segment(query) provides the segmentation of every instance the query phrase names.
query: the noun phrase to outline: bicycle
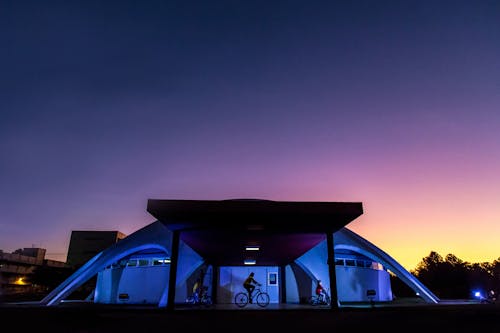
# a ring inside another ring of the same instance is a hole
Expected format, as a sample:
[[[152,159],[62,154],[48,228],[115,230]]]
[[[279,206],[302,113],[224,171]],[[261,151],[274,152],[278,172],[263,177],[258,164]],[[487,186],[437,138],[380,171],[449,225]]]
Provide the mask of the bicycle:
[[[250,299],[254,299],[255,299],[257,304],[261,307],[265,307],[269,304],[270,300],[269,294],[268,293],[263,291],[259,288],[256,288],[253,292],[250,298],[247,292],[240,292],[235,295],[235,303],[239,308],[244,307],[249,303]]]
[[[319,305],[330,305],[331,300],[329,295],[327,294],[329,293],[323,293],[319,295],[314,295],[309,298],[308,302],[309,304],[314,306]]]
[[[202,293],[201,297],[198,297],[194,294],[190,296],[186,299],[186,303],[194,305],[201,305],[208,306],[212,305],[212,299],[211,297],[207,292],[205,288]]]

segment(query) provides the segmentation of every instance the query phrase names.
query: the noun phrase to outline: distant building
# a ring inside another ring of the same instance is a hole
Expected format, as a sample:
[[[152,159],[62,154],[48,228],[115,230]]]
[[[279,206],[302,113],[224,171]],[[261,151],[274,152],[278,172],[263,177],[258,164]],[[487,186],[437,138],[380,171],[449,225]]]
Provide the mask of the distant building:
[[[69,267],[79,267],[96,255],[112,245],[125,238],[127,236],[119,231],[72,231],[66,262]]]
[[[32,277],[37,267],[63,268],[67,266],[64,262],[47,259],[45,259],[46,249],[40,248],[24,248],[16,250],[12,253],[7,253],[0,250],[0,296],[5,295],[28,293],[36,292],[38,287],[32,283]]]

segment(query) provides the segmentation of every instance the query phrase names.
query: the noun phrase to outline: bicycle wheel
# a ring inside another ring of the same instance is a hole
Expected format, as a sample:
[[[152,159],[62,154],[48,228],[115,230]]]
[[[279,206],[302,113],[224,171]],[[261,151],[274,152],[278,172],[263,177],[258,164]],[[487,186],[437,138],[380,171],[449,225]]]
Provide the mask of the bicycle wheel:
[[[264,307],[268,305],[270,301],[270,298],[268,294],[264,292],[260,292],[262,293],[257,294],[256,299],[257,303],[259,306]]]
[[[308,304],[312,305],[313,306],[318,305],[318,300],[317,296],[311,296],[308,300]]]
[[[235,295],[235,304],[239,307],[243,307],[247,305],[249,300],[247,294],[243,292],[240,292]]]
[[[212,301],[211,297],[207,295],[207,296],[202,297],[201,302],[202,305],[207,306],[207,307],[212,305]]]

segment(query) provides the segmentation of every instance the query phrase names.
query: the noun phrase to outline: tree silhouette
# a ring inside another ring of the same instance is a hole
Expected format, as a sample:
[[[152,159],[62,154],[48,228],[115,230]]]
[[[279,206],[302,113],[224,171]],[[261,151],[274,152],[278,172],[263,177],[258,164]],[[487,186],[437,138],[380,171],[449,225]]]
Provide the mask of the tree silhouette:
[[[431,251],[429,255],[423,258],[412,273],[423,283],[427,286],[440,298],[471,298],[473,291],[481,291],[485,296],[487,291],[491,290],[498,291],[500,286],[500,261],[496,260],[492,263],[472,263],[465,262],[453,254],[449,254],[444,258],[435,251]]]

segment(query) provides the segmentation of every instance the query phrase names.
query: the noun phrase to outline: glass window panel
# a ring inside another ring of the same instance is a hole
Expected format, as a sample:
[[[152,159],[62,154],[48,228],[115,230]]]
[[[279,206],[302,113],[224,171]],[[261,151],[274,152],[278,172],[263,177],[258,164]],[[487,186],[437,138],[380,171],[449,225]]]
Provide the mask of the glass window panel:
[[[354,259],[346,259],[345,262],[346,262],[346,266],[356,266],[355,261]]]

